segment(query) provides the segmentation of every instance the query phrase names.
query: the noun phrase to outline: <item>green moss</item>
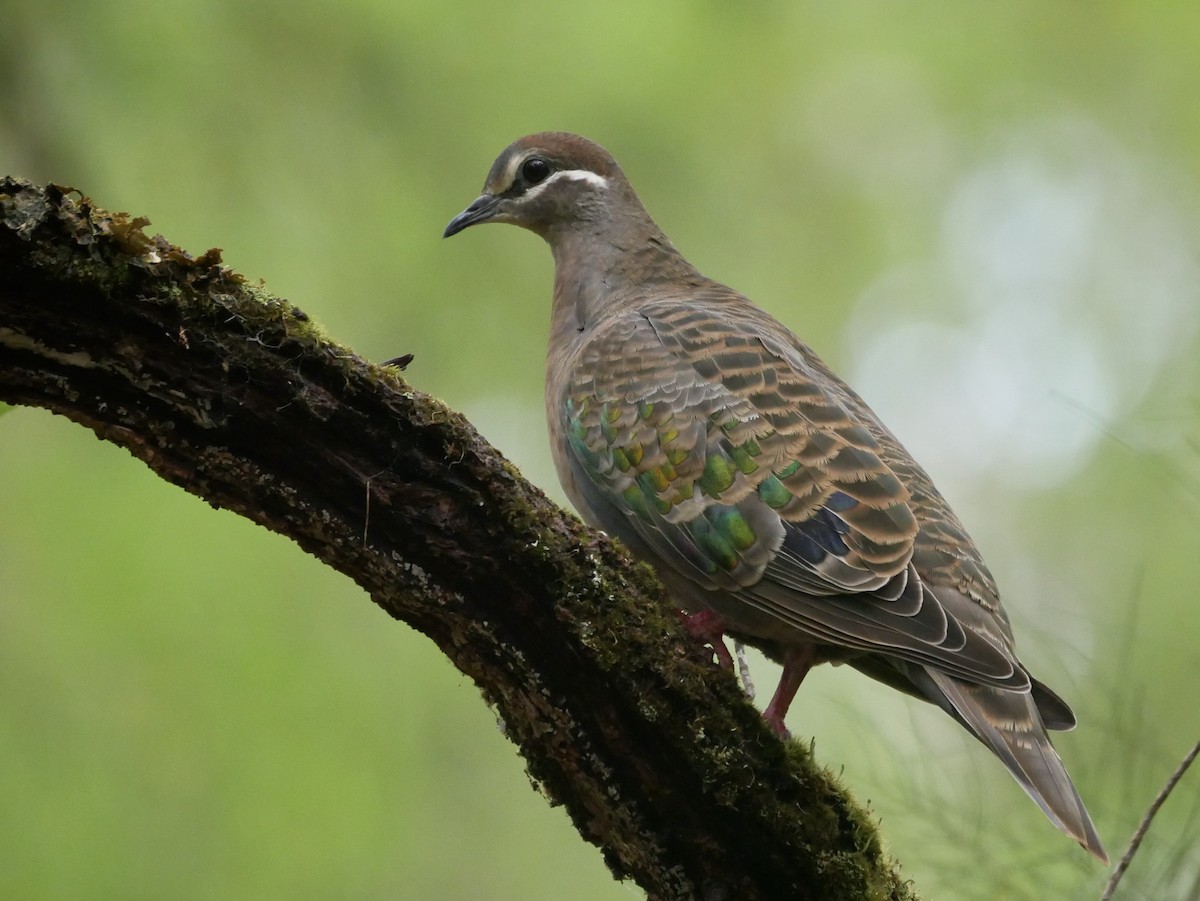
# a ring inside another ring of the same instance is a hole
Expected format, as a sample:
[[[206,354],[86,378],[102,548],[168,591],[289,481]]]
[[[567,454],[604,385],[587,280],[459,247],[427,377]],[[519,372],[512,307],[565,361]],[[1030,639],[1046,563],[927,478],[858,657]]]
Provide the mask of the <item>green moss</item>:
[[[628,695],[612,702],[625,716],[640,715],[649,723],[675,724],[676,732],[663,731],[663,765],[689,766],[704,779],[710,796],[733,811],[760,811],[764,820],[782,823],[810,847],[821,847],[815,866],[835,874],[860,897],[911,897],[896,890],[894,867],[883,857],[871,817],[840,789],[802,744],[776,742],[741,696],[731,675],[700,661],[694,642],[683,633],[650,566],[633,564],[619,547],[564,516],[538,492],[524,484],[517,469],[489,448],[465,419],[440,402],[413,391],[402,396],[413,405],[406,413],[413,428],[429,430],[420,440],[436,441],[468,476],[453,491],[467,485],[476,495],[501,550],[519,552],[521,565],[533,568],[536,582],[554,589],[537,599],[575,644],[564,652],[580,665],[613,674],[605,685]],[[94,278],[143,302],[175,306],[187,321],[227,321],[233,313],[241,327],[265,346],[310,350],[326,368],[324,377],[336,382],[337,372],[356,387],[371,381],[399,381],[393,369],[367,366],[348,349],[329,341],[320,327],[286,301],[221,269],[216,254],[193,261],[159,240],[145,237],[137,220],[128,220],[101,250],[110,255],[133,252],[140,258],[106,267],[93,261],[75,262],[75,278],[99,265]],[[735,508],[714,512],[707,538],[723,560],[736,560],[736,550],[755,538]],[[748,441],[733,461],[723,458],[705,473],[713,491],[724,491],[757,451]],[[515,688],[492,685],[487,695],[511,711],[544,689],[533,672]],[[522,666],[521,650],[488,636],[482,624],[463,619],[454,626],[473,641],[492,641],[501,665]],[[552,798],[560,800],[567,794],[545,757],[530,750],[530,770]],[[568,712],[550,704],[530,716],[567,736],[574,727]],[[603,773],[606,760],[599,754],[586,762],[593,772]],[[653,487],[672,482],[673,470],[656,473]],[[156,264],[140,259],[152,252],[164,260]],[[223,341],[246,341],[233,332]],[[646,419],[653,409],[638,412]]]

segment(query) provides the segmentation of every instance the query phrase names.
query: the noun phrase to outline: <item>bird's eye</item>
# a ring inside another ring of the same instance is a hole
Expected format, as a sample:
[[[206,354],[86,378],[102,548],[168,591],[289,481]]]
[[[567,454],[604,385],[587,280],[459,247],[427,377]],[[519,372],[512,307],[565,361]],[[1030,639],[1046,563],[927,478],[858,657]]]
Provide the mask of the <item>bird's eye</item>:
[[[551,168],[549,163],[545,160],[539,157],[531,157],[522,164],[521,173],[526,182],[531,185],[535,185],[545,180],[551,174]]]

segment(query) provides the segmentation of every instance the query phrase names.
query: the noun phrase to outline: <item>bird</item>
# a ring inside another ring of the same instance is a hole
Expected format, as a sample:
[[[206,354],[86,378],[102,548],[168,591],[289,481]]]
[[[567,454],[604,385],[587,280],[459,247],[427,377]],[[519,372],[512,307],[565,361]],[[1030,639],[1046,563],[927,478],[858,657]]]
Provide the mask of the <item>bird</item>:
[[[564,491],[585,522],[619,539],[638,557],[652,564],[675,604],[688,614],[688,630],[711,644],[721,663],[729,664],[724,635],[749,643],[784,665],[778,688],[762,714],[769,726],[786,739],[785,715],[806,673],[818,663],[844,663],[887,685],[938,706],[993,752],[1056,827],[1105,864],[1109,861],[1099,835],[1046,731],[1075,728],[1071,707],[1021,665],[995,580],[963,525],[928,475],[861,397],[794,333],[740,293],[703,275],[678,251],[648,212],[615,159],[600,145],[573,133],[545,132],[519,138],[500,153],[488,172],[482,193],[446,225],[444,238],[483,223],[512,223],[543,237],[552,252],[555,272],[544,402],[555,468]]]

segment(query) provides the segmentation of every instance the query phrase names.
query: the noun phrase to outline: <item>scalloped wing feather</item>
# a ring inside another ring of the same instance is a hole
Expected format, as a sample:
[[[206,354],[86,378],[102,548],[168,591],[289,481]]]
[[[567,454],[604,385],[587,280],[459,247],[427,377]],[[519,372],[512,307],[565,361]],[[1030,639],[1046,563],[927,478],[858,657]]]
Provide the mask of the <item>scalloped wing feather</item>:
[[[1022,690],[1031,683],[1011,652],[1011,636],[989,575],[963,529],[925,475],[863,402],[782,326],[735,293],[712,290],[645,304],[610,319],[586,341],[564,387],[558,425],[566,433],[555,452],[568,454],[567,464],[599,491],[587,492],[593,519],[617,535],[632,529],[661,561],[705,590],[730,592],[779,623],[817,641],[867,652],[891,654],[972,680]]]

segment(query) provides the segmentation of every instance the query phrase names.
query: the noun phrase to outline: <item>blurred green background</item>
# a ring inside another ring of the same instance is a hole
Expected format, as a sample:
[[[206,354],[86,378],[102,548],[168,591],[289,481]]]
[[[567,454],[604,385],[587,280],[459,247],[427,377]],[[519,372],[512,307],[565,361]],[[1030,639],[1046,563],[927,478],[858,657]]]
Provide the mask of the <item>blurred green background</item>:
[[[492,158],[516,136],[545,128],[581,131],[616,154],[659,222],[700,269],[743,290],[794,328],[852,382],[933,473],[982,547],[1001,585],[1026,664],[1074,703],[1082,727],[1056,741],[1115,857],[1165,776],[1200,733],[1200,552],[1200,103],[1200,7],[1193,3],[657,3],[179,2],[7,0],[0,37],[0,172],[77,186],[102,206],[151,217],[154,230],[195,253],[220,245],[228,264],[303,308],[337,338],[373,360],[414,352],[410,382],[464,411],[532,480],[560,498],[545,445],[540,386],[553,267],[544,246],[518,229],[487,228],[442,243],[441,228],[477,194]],[[41,410],[17,409],[0,418],[0,898],[235,898],[624,899],[643,893],[610,880],[598,854],[536,793],[477,690],[419,635],[385,617],[357,588],[281,539],[164,484],[120,450]],[[876,812],[906,872],[930,898],[1095,898],[1105,874],[1051,826],[997,764],[942,714],[846,671],[825,668],[806,683],[789,722]],[[1126,898],[1195,898],[1200,870],[1200,773],[1192,773],[1167,805],[1126,882]],[[759,661],[756,681],[768,695],[776,673]]]

